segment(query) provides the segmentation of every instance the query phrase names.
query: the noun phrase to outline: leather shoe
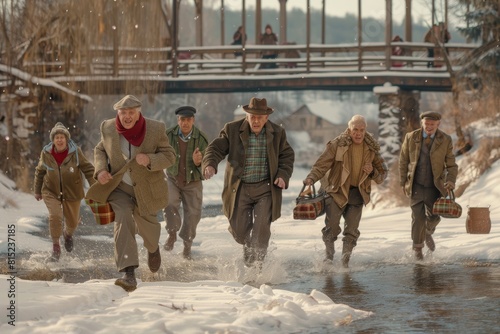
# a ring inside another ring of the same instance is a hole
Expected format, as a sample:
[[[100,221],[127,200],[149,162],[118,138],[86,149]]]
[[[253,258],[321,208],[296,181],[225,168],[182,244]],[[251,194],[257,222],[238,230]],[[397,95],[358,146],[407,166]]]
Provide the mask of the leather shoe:
[[[176,232],[169,232],[169,235],[164,245],[164,249],[167,251],[171,251],[174,247],[174,243],[175,243],[177,239]]]
[[[425,241],[426,246],[430,249],[429,250],[433,252],[435,249],[435,243],[431,234],[426,234]]]
[[[344,268],[348,268],[349,266],[349,262],[351,254],[352,253],[348,252],[342,255],[342,264]]]
[[[161,263],[161,257],[159,249],[159,246],[156,251],[152,253],[148,252],[148,265],[151,272],[154,273],[158,271],[160,267]]]

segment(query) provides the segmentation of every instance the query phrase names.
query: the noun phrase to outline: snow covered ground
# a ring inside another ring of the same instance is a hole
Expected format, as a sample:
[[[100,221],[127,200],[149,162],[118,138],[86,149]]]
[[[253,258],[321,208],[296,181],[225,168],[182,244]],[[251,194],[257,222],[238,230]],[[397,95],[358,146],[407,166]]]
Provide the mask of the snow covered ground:
[[[42,202],[37,202],[32,195],[12,191],[13,183],[2,175],[0,181],[0,254],[8,258],[10,267],[8,275],[0,275],[0,333],[273,333],[308,333],[331,332],[354,321],[372,316],[376,310],[358,310],[332,300],[317,288],[306,294],[272,288],[272,286],[290,281],[288,269],[290,263],[302,263],[315,271],[333,275],[345,271],[336,257],[332,268],[325,268],[322,263],[324,247],[320,234],[323,218],[312,221],[297,221],[292,218],[294,198],[300,189],[307,170],[295,169],[290,189],[286,190],[281,219],[273,223],[270,249],[261,275],[243,267],[241,246],[234,241],[227,231],[228,221],[222,216],[203,218],[199,225],[193,249],[194,262],[183,260],[180,254],[182,248],[178,241],[172,254],[162,251],[162,267],[159,273],[139,282],[138,289],[129,293],[114,285],[115,276],[108,279],[93,279],[77,284],[60,281],[26,281],[16,276],[16,269],[23,264],[8,253],[33,252],[31,260],[34,265],[78,270],[82,262],[63,251],[60,263],[45,265],[36,259],[49,255],[51,241],[30,234],[42,229],[48,211]],[[500,251],[500,206],[497,201],[500,196],[500,160],[457,199],[463,208],[463,216],[458,219],[443,219],[434,234],[437,248],[433,255],[425,260],[430,264],[455,262],[465,258],[498,262]],[[368,206],[364,211],[359,242],[354,251],[349,270],[369,270],[369,264],[379,262],[413,266],[410,233],[410,207],[386,208]],[[467,234],[465,226],[467,207],[489,207],[492,226],[490,234]],[[214,178],[204,183],[204,201],[206,205],[219,203],[222,189],[222,172]],[[196,266],[214,271],[217,279],[204,279],[186,282],[181,269]],[[112,237],[97,235],[79,237],[112,243]],[[142,248],[141,269],[146,271],[145,252]],[[167,239],[166,231],[162,228],[161,244]],[[166,273],[170,272],[169,277],[174,277],[179,272],[178,279],[165,280]],[[111,267],[113,254],[109,253],[107,262]],[[74,245],[78,248],[78,237]]]

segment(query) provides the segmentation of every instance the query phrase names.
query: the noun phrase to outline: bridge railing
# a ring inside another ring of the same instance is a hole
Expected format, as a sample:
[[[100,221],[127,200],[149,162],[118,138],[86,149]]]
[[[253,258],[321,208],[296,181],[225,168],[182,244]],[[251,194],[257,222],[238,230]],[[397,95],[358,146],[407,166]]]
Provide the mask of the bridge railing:
[[[323,44],[266,46],[260,45],[248,45],[244,48],[230,45],[224,46],[180,47],[175,56],[170,48],[121,48],[117,50],[110,48],[94,48],[74,59],[47,62],[37,61],[25,62],[24,66],[31,73],[40,73],[42,77],[109,76],[116,77],[134,75],[161,76],[160,77],[207,75],[249,75],[256,76],[270,74],[346,72],[397,71],[415,71],[432,72],[445,69],[443,59],[438,57],[446,51],[452,64],[456,66],[463,57],[479,46],[472,44],[448,43],[441,49],[430,43],[393,42],[389,45],[382,43],[363,43],[361,47],[357,44],[343,44],[327,45]],[[277,59],[262,59],[261,54],[266,51],[276,52]],[[403,52],[400,56],[392,55],[392,48],[401,47]],[[434,49],[436,57],[428,57],[428,49]],[[236,51],[242,55],[235,57]],[[176,69],[172,68],[176,63]]]

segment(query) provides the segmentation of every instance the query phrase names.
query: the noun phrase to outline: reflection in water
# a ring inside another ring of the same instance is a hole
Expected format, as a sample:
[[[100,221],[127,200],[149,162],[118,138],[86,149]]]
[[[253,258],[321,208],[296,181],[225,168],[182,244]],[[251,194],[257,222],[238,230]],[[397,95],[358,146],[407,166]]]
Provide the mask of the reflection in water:
[[[339,296],[349,296],[349,298],[357,304],[361,304],[363,299],[363,295],[366,294],[361,284],[353,279],[352,275],[348,272],[343,272],[345,273],[334,274],[337,279],[336,283],[334,279],[334,275],[328,273],[325,277],[325,283],[322,291],[333,300],[337,300]]]

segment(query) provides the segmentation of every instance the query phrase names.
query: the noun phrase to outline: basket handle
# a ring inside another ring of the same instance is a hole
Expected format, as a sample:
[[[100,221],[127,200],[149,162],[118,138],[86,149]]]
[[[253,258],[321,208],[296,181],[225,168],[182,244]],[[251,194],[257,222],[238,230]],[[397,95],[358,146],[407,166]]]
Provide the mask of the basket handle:
[[[299,194],[299,197],[316,197],[316,192],[314,184],[310,185],[308,185],[304,184]],[[308,188],[306,190],[306,185]],[[312,187],[312,192],[311,190]]]

